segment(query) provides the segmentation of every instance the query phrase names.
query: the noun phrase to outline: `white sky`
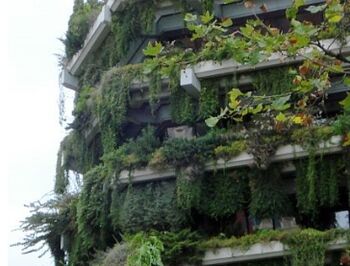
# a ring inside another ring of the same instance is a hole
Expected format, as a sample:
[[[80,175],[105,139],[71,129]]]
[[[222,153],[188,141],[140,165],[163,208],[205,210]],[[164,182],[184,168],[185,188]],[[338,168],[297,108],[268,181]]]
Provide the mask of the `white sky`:
[[[36,258],[39,254],[21,255],[20,248],[10,248],[8,244],[20,241],[23,236],[22,232],[9,232],[19,226],[19,222],[27,215],[29,211],[22,205],[39,199],[53,188],[57,150],[64,133],[58,122],[58,78],[59,70],[55,53],[63,54],[63,46],[57,38],[63,37],[67,27],[68,19],[72,11],[73,0],[19,0],[2,2],[1,22],[2,27],[0,36],[5,36],[5,40],[1,37],[0,58],[1,69],[0,76],[2,81],[0,110],[1,118],[0,143],[1,151],[1,171],[2,181],[0,194],[1,210],[7,208],[8,212],[1,212],[1,224],[1,231],[1,236],[8,236],[2,244],[0,248],[0,265],[6,265],[6,257],[8,257],[8,265],[15,266],[43,266],[54,265],[50,256],[40,259]],[[1,237],[3,241],[6,237]]]

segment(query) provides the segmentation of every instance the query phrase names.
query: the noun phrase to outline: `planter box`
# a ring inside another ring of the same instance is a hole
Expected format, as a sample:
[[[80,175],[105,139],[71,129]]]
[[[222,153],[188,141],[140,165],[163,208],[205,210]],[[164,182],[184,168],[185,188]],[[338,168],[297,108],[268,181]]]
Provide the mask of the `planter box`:
[[[154,171],[154,170],[147,167],[146,168],[134,170],[130,172],[128,170],[124,170],[120,173],[119,180],[120,183],[129,183],[130,177],[132,183],[137,182],[149,181],[150,180],[155,181],[160,179],[164,179],[168,178],[175,177],[175,169],[169,169],[157,171]]]
[[[167,131],[168,134],[171,139],[177,138],[186,139],[192,139],[193,137],[193,128],[188,126],[180,126],[178,127],[168,128]]]
[[[67,66],[68,71],[73,75],[79,74],[82,65],[91,53],[98,48],[105,38],[109,32],[110,28],[111,16],[111,12],[107,5],[103,6],[101,11],[89,32],[86,38],[82,49],[77,53],[73,57]]]
[[[242,153],[228,161],[220,159],[215,163],[211,162],[206,163],[205,168],[206,171],[213,171],[226,168],[227,169],[240,167],[247,166],[254,164],[254,157],[246,152],[242,152]],[[175,177],[175,171],[172,167],[167,170],[158,171],[148,168],[144,168],[146,169],[136,170],[131,173],[131,182],[150,181],[158,180],[165,178]],[[278,148],[275,155],[271,156],[271,162],[274,162],[288,160],[305,157],[308,155],[308,152],[298,145],[285,145]],[[334,153],[342,151],[341,142],[342,136],[333,136],[329,141],[323,142],[319,144],[319,150],[315,153],[319,154],[323,153],[328,154]],[[126,180],[122,182],[128,182],[129,178],[128,171],[123,171],[121,175],[120,180]],[[287,170],[290,170],[290,165]]]
[[[252,245],[248,250],[244,250],[237,248],[223,248],[212,250],[206,251],[205,255],[202,262],[202,265],[217,265],[221,264],[248,261],[252,261],[260,259],[267,259],[285,256],[290,254],[288,247],[284,245],[278,241],[272,241],[268,243],[259,243]],[[327,251],[340,250],[345,248],[348,246],[348,242],[344,239],[340,239],[328,245]]]

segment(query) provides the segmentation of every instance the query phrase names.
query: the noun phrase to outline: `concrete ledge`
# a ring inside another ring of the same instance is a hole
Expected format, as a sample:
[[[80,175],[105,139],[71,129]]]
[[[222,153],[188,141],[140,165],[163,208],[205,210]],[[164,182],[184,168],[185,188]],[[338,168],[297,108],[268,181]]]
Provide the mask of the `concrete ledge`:
[[[125,3],[125,0],[108,0],[108,2],[106,4],[111,11],[114,12],[121,6],[124,1]]]
[[[252,245],[248,250],[244,250],[237,248],[223,248],[212,250],[206,251],[205,255],[202,262],[202,265],[218,265],[227,263],[231,263],[247,261],[251,261],[261,259],[267,259],[285,256],[290,254],[288,247],[284,245],[278,241],[272,241],[268,243],[260,243]],[[327,250],[331,251],[345,249],[348,245],[348,241],[341,239],[337,241],[328,245]]]
[[[77,78],[69,73],[69,72],[65,67],[60,74],[60,84],[67,88],[77,91],[78,91],[79,87],[79,82]]]
[[[129,171],[125,170],[121,172],[119,179],[123,184],[129,182],[129,177],[130,175],[130,181],[133,183],[149,181],[153,181],[170,178],[176,178],[175,169],[171,168],[159,171],[154,170],[148,167],[146,168],[132,171],[129,175]],[[205,164],[205,171],[211,171],[218,170],[226,168],[227,169],[249,166],[254,164],[254,157],[246,152],[242,152],[242,153],[228,161],[220,159],[215,162],[210,162]],[[278,148],[276,152],[271,158],[271,162],[276,162],[280,161],[289,160],[306,157],[309,153],[299,145],[285,145]],[[343,137],[339,136],[333,136],[330,140],[322,143],[320,143],[317,154],[325,153],[323,154],[330,154],[342,151],[342,148],[340,144]],[[293,171],[293,167],[288,166],[286,171]]]
[[[254,0],[255,7],[249,9],[245,8],[243,0],[236,3],[232,3],[226,4],[224,0],[216,0],[214,3],[214,11],[216,16],[225,17],[230,17],[236,19],[251,16],[255,13],[256,14],[261,14],[264,12],[260,8],[261,4],[266,4],[267,8],[268,8],[268,12],[273,12],[281,10],[284,10],[288,8],[292,5],[292,1],[286,0],[281,0],[277,1],[273,0]],[[322,0],[305,0],[305,5],[316,4],[325,2]]]
[[[294,58],[288,57],[283,53],[273,53],[267,60],[259,63],[255,65],[245,64],[238,63],[233,60],[223,60],[222,62],[218,62],[210,60],[201,62],[193,66],[194,73],[198,79],[205,78],[212,78],[216,77],[223,76],[235,73],[241,73],[259,70],[269,68],[276,67],[298,63],[306,59],[302,56],[292,57]],[[335,53],[338,53],[340,50],[340,44],[333,39],[321,40],[321,44],[326,48]],[[347,39],[347,44],[343,47],[342,52],[345,56],[350,54],[350,35]],[[311,48],[307,48],[300,51],[301,54],[307,54],[311,52]]]
[[[170,178],[175,176],[175,169],[171,168],[163,170],[158,171],[154,171],[154,170],[148,167],[141,169],[137,169],[130,172],[126,170],[121,171],[119,178],[119,182],[124,183],[129,183],[129,176],[130,178],[132,183],[147,181],[151,180],[153,181],[163,179]]]
[[[103,7],[94,24],[90,30],[86,38],[82,49],[77,53],[76,53],[68,64],[67,68],[69,72],[73,75],[79,74],[82,65],[90,54],[96,49],[97,49],[102,42],[108,34],[111,20],[111,12],[109,8],[105,5]]]

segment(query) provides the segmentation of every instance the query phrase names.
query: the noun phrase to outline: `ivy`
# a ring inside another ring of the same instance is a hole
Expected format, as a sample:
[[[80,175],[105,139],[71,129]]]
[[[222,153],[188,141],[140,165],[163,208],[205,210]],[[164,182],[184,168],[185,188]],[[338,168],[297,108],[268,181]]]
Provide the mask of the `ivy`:
[[[287,195],[283,188],[281,177],[280,167],[276,165],[272,165],[269,169],[265,170],[251,170],[250,184],[251,196],[251,200],[249,206],[250,213],[255,217],[261,219],[267,218],[280,217],[288,214],[291,208],[289,202]]]
[[[204,86],[200,89],[199,108],[199,117],[203,119],[205,119],[218,113],[220,105],[219,104],[219,90],[216,88],[217,82],[213,81],[207,81],[200,85]]]
[[[307,161],[300,161],[296,163],[296,186],[297,206],[299,211],[303,214],[308,215],[313,218],[317,215],[320,207],[334,207],[338,204],[339,194],[339,184],[344,165],[341,163],[343,159],[340,155],[334,158],[327,157],[322,159],[322,160],[315,158],[315,155],[311,155]]]
[[[217,219],[224,217],[229,217],[246,206],[249,193],[247,170],[245,169],[237,169],[230,173],[223,171],[205,175],[202,182],[200,203],[197,208],[204,214]]]
[[[95,249],[105,249],[107,244],[112,240],[112,234],[110,226],[110,222],[108,213],[110,202],[109,196],[110,194],[108,186],[108,178],[106,175],[106,168],[100,165],[87,172],[84,176],[84,184],[79,199],[77,210],[78,237],[79,241],[79,250],[83,251],[82,255],[77,253],[76,257],[77,261],[83,261],[82,259],[92,258],[91,257]]]
[[[75,53],[79,51],[82,47],[84,43],[85,38],[87,35],[101,8],[101,2],[96,0],[88,0],[85,4],[83,0],[75,0],[73,8],[73,13],[70,18],[68,24],[68,29],[65,35],[65,39],[61,41],[65,44],[65,50],[67,58],[71,59]]]
[[[121,143],[122,135],[122,127],[125,122],[129,99],[129,88],[133,80],[138,78],[140,75],[141,69],[139,65],[130,65],[123,68],[113,68],[105,74],[101,86],[101,95],[97,105],[99,117],[99,121],[101,130],[104,153],[112,152]]]
[[[291,69],[287,67],[283,67],[281,68],[271,69],[259,71],[253,74],[253,80],[252,84],[258,95],[275,95],[282,94],[289,91],[293,90],[293,83],[294,75],[291,74]]]
[[[114,227],[119,227],[125,232],[134,233],[140,231],[146,231],[152,229],[163,231],[166,230],[176,230],[186,223],[186,217],[183,212],[181,212],[176,203],[176,190],[175,183],[164,181],[165,182],[151,183],[144,185],[130,185],[127,190],[123,203],[119,212],[119,219],[113,219],[114,221],[118,221],[118,224],[114,224]]]
[[[291,266],[303,266],[305,265],[316,266],[325,265],[325,259],[326,243],[324,233],[311,229],[301,230],[298,234],[292,234],[286,241],[290,249],[292,254],[291,259]]]

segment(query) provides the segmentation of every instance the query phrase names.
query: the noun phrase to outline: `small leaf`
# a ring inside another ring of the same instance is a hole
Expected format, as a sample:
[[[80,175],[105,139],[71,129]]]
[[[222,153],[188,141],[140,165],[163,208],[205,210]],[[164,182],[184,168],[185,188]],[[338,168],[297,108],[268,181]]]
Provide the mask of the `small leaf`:
[[[302,124],[303,122],[303,121],[302,117],[298,116],[294,116],[292,120],[294,122],[292,123],[298,124]]]
[[[283,111],[289,108],[290,106],[290,104],[286,102],[290,99],[290,95],[287,96],[281,97],[280,97],[273,101],[271,105],[272,108],[277,111]]]
[[[184,18],[185,21],[188,22],[193,22],[197,21],[197,16],[193,14],[189,13],[186,13],[185,17]]]
[[[337,23],[344,17],[340,15],[334,15],[329,17],[328,16],[328,21],[331,23]]]
[[[243,94],[239,89],[235,88],[234,88],[229,92],[230,98],[230,99],[234,99],[234,100],[239,96],[243,95]]]
[[[229,27],[233,25],[232,19],[228,18],[226,18],[219,24],[223,27]]]
[[[219,118],[217,117],[210,117],[206,119],[205,122],[208,127],[215,127],[219,120]]]
[[[283,122],[287,120],[286,116],[281,112],[276,116],[275,120],[276,118],[276,121],[281,122]]]
[[[348,93],[346,98],[338,103],[341,105],[342,105],[344,110],[346,111],[350,111],[350,93]]]
[[[263,109],[263,105],[262,104],[258,104],[256,107],[251,110],[251,113],[254,114],[260,113]]]
[[[214,15],[209,13],[209,11],[205,11],[207,12],[205,14],[200,16],[202,23],[207,24],[208,24],[213,20],[214,16]]]
[[[145,50],[144,48],[143,51],[144,55],[148,56],[152,56],[153,57],[158,55],[162,52],[163,48],[162,44],[159,42],[155,42],[154,46],[151,42],[149,42]]]

